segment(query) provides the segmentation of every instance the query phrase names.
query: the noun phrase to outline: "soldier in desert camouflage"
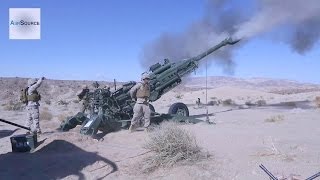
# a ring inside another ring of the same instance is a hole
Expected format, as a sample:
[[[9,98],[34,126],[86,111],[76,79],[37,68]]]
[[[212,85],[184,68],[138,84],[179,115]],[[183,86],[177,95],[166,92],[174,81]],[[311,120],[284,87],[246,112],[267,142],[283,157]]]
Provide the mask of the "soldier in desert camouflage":
[[[129,128],[130,132],[134,131],[137,125],[137,124],[142,117],[144,118],[144,127],[146,131],[150,124],[150,116],[151,114],[149,106],[150,89],[150,85],[149,82],[150,78],[148,74],[144,73],[141,78],[142,82],[137,83],[135,86],[131,88],[130,93],[132,100],[136,102],[133,109],[134,114],[132,119],[131,121],[131,125]]]
[[[82,113],[86,113],[84,112],[88,109],[89,105],[89,98],[88,96],[89,90],[87,85],[84,85],[81,91],[81,93],[80,91],[77,95],[79,99],[79,101],[82,101],[82,105],[81,110]]]
[[[27,118],[26,127],[30,128],[34,133],[36,133],[41,134],[41,130],[39,122],[39,105],[40,107],[39,101],[41,100],[41,96],[38,92],[37,90],[40,86],[42,82],[44,79],[44,77],[43,77],[39,79],[35,79],[33,78],[28,80],[27,95]],[[31,126],[33,125],[34,127]]]

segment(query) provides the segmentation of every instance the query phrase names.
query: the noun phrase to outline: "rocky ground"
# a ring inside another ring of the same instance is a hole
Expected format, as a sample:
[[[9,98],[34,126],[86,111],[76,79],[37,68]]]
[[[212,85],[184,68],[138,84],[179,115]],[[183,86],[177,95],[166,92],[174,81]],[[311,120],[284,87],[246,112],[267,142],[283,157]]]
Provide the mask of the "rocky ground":
[[[7,179],[127,179],[242,179],[263,180],[269,177],[258,167],[261,163],[279,178],[289,178],[304,179],[320,171],[320,125],[320,111],[315,100],[320,94],[319,85],[305,84],[289,81],[254,79],[247,80],[239,79],[224,79],[213,77],[214,81],[210,81],[207,93],[208,111],[208,117],[214,124],[201,123],[197,124],[181,124],[180,127],[194,134],[200,146],[212,156],[199,162],[178,164],[171,168],[162,168],[147,174],[141,172],[144,157],[152,155],[143,146],[149,136],[148,132],[140,131],[130,133],[126,130],[111,133],[98,140],[79,134],[80,126],[67,132],[56,131],[61,121],[79,110],[80,104],[75,94],[83,84],[91,85],[90,81],[67,81],[47,80],[39,90],[43,97],[40,108],[42,133],[38,140],[40,144],[34,153],[11,153],[10,136],[24,134],[25,130],[0,122],[0,177]],[[205,104],[206,100],[206,91],[203,87],[203,79],[195,79],[166,94],[153,104],[157,112],[166,113],[173,102],[182,102],[188,105],[190,116],[204,120],[207,116]],[[25,120],[25,113],[24,106],[18,103],[19,91],[26,83],[26,79],[16,78],[0,78],[0,118],[23,125]],[[202,104],[196,105],[196,98],[200,98]],[[99,82],[104,85],[113,83]]]

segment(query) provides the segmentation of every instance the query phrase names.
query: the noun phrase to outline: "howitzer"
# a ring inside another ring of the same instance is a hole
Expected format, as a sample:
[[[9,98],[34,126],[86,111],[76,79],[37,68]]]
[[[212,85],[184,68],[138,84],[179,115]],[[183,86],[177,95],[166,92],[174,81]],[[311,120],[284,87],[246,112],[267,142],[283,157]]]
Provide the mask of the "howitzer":
[[[131,99],[129,92],[130,90],[136,83],[135,81],[130,81],[113,92],[108,89],[97,88],[94,92],[89,92],[88,94],[90,101],[90,112],[88,117],[83,113],[79,113],[76,115],[65,120],[60,126],[61,130],[66,131],[78,125],[82,125],[80,132],[83,134],[94,135],[100,130],[106,133],[123,128],[126,128],[130,126],[130,120],[133,115],[133,107],[135,103]],[[227,38],[215,46],[202,53],[197,56],[187,59],[175,62],[170,62],[167,58],[163,64],[157,63],[151,66],[149,70],[150,84],[150,94],[149,101],[153,102],[159,99],[163,95],[177,86],[181,83],[183,77],[189,74],[197,68],[200,60],[217,50],[227,45],[232,45],[240,41],[240,40],[233,41],[231,38]],[[197,122],[198,120],[190,118],[181,118],[181,116],[189,117],[189,112],[186,104],[180,103],[174,103],[169,109],[169,114],[160,114],[156,113],[154,108],[150,103],[151,115],[151,123],[158,122],[162,119],[172,119],[178,121],[188,120],[190,122]]]
[[[275,180],[279,180],[269,171],[268,170],[265,166],[264,168],[264,165],[263,166],[262,164],[258,166],[271,178],[269,179]]]

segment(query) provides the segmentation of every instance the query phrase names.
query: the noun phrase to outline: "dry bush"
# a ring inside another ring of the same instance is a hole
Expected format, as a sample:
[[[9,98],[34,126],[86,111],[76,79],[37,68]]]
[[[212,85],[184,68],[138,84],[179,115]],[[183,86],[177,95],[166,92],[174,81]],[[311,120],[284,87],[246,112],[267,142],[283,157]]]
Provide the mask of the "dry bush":
[[[208,101],[207,105],[212,106],[218,106],[220,104],[219,101],[215,100],[211,100],[213,101]]]
[[[272,116],[269,118],[265,119],[265,122],[277,122],[285,120],[284,119],[284,115],[274,115],[276,116]]]
[[[245,105],[249,106],[253,106],[257,104],[254,103],[250,100],[249,100],[245,102]]]
[[[296,107],[296,102],[290,101],[288,102],[281,102],[280,104],[283,106]]]
[[[182,99],[183,95],[182,94],[178,94],[174,96],[178,99]]]
[[[320,108],[320,96],[317,96],[315,99],[316,106],[319,108]]]
[[[219,99],[215,97],[210,97],[211,101],[208,101],[207,105],[213,106],[218,105],[222,103],[222,100]]]
[[[267,104],[265,100],[258,100],[258,102],[257,100],[255,104],[259,106],[265,106]]]
[[[44,102],[46,103],[44,104],[51,105],[51,101],[49,100],[45,100]]]
[[[43,120],[51,120],[53,117],[52,113],[48,112],[50,111],[45,110],[41,112],[40,113],[40,119]]]
[[[171,167],[178,162],[183,160],[185,161],[194,162],[203,158],[207,158],[208,154],[203,153],[200,148],[197,144],[195,137],[187,131],[183,129],[178,127],[177,123],[171,122],[164,122],[159,126],[155,127],[153,131],[149,133],[149,137],[148,141],[144,145],[144,147],[154,153],[150,156],[144,159],[142,170],[142,172],[147,173],[151,172],[155,170],[160,167],[165,168]]]
[[[24,110],[24,109],[26,105],[20,102],[17,102],[9,101],[8,104],[5,104],[4,109],[4,110],[9,111],[20,111]]]
[[[208,101],[207,105],[210,106],[212,106],[217,105],[216,101]]]
[[[63,100],[59,100],[57,103],[58,105],[62,105],[67,106],[69,103],[67,101]]]
[[[222,103],[224,106],[233,105],[235,104],[233,100],[231,99],[225,99],[227,100],[223,100]]]

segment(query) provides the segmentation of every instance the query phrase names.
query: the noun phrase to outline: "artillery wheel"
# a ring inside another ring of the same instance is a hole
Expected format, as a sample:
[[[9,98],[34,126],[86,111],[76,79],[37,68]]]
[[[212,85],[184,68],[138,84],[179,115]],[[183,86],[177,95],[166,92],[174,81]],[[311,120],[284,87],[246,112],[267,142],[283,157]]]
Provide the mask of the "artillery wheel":
[[[175,103],[170,106],[168,113],[171,114],[175,114],[188,117],[189,115],[189,111],[187,106],[183,103],[182,103],[178,102],[180,103]]]

